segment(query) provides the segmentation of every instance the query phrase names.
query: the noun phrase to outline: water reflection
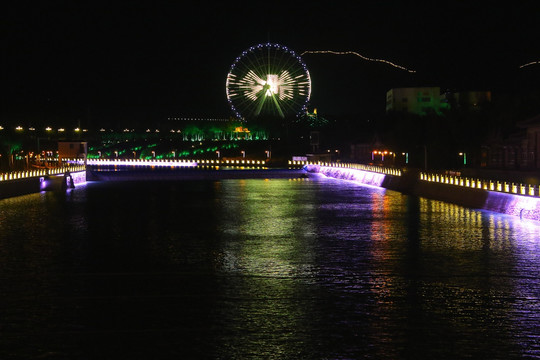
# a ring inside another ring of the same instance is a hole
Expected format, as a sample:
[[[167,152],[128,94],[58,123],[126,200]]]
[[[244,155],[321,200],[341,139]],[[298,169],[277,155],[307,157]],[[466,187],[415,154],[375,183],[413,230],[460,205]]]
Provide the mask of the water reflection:
[[[310,329],[312,296],[305,296],[306,287],[314,277],[313,267],[314,215],[313,193],[303,191],[304,185],[285,180],[264,180],[224,181],[220,183],[220,223],[222,262],[219,270],[223,275],[223,289],[225,300],[220,308],[216,309],[222,330],[220,340],[220,356],[224,358],[243,358],[251,354],[262,357],[279,358],[290,358],[292,354],[300,354],[310,346],[303,329]]]
[[[67,193],[45,193],[0,200],[0,319],[0,357],[24,358],[48,357],[81,358],[274,358],[287,359],[310,358],[442,359],[471,358],[507,359],[539,356],[538,325],[540,318],[540,227],[536,223],[505,215],[481,211],[338,180],[240,179],[234,180],[143,183],[91,183]]]

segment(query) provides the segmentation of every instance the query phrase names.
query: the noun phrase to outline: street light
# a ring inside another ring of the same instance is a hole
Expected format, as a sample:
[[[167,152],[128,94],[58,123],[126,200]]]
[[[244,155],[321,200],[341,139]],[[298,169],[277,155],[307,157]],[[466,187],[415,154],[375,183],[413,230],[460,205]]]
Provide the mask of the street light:
[[[243,158],[245,158],[245,152],[243,149],[241,152]]]
[[[268,159],[272,158],[271,157],[271,151],[270,150],[266,150],[265,152]]]
[[[409,160],[409,155],[407,151],[407,153],[403,152],[402,155],[405,156],[405,163],[408,164]]]
[[[216,151],[216,153],[219,160],[220,157],[220,151]]]
[[[466,165],[467,163],[467,159],[466,154],[465,152],[461,152],[460,151],[459,156],[463,156],[463,165]]]

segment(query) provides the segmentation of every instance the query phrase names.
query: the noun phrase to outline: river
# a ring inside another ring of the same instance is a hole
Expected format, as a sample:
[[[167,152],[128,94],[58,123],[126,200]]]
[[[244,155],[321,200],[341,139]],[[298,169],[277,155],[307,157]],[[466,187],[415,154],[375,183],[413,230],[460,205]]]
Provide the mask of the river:
[[[505,359],[540,358],[540,225],[511,216],[476,210],[340,180],[321,178],[302,179],[294,176],[279,178],[89,182],[66,192],[46,192],[0,200],[0,359],[346,359],[459,359],[468,358]]]

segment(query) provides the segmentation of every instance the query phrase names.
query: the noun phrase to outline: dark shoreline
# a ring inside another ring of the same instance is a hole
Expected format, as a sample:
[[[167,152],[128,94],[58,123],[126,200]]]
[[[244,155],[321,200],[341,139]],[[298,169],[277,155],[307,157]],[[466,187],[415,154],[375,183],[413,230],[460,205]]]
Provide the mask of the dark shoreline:
[[[239,179],[244,178],[248,179],[255,178],[297,178],[305,175],[305,170],[301,169],[288,169],[282,168],[260,169],[246,169],[230,168],[230,169],[203,168],[195,167],[197,168],[167,169],[128,169],[124,170],[92,169],[87,169],[87,181],[140,181],[163,180],[186,180]]]

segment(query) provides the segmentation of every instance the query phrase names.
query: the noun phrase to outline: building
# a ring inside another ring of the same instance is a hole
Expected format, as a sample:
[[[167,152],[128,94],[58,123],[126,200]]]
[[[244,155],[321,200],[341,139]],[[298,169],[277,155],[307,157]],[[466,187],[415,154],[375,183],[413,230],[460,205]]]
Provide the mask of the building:
[[[482,148],[482,157],[481,166],[489,168],[504,169],[535,170],[540,169],[540,114],[535,117],[521,121],[516,125],[522,130],[511,135],[505,139],[495,139],[485,144]]]
[[[460,109],[468,111],[476,111],[484,109],[487,104],[491,103],[492,99],[491,91],[464,91],[460,92],[450,93],[451,92],[445,93],[446,99],[451,106]]]
[[[87,141],[59,141],[58,144],[58,155],[60,164],[64,159],[82,159],[86,160],[87,152]]]
[[[398,88],[390,89],[386,94],[386,112],[404,112],[419,115],[440,114],[442,109],[448,107],[445,96],[441,96],[440,87],[414,87],[412,88]]]

